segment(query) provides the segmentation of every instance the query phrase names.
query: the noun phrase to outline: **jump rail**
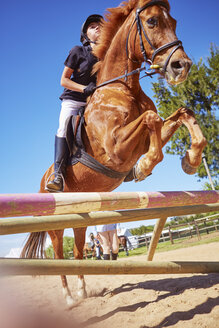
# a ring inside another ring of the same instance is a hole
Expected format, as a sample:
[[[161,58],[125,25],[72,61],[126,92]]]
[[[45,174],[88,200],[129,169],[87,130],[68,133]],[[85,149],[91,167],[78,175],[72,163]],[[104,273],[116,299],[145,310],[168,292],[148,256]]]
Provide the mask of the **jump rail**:
[[[210,204],[219,202],[219,192],[215,191],[176,191],[172,192],[121,192],[79,193],[49,193],[45,194],[41,193],[33,194],[4,194],[0,195],[0,217],[6,217],[32,215],[52,215],[86,213],[96,211],[100,211],[126,209],[132,209],[155,208],[193,205]]]
[[[158,218],[156,223],[148,252],[147,260],[152,261],[157,244],[168,216],[202,213],[206,213],[219,210],[219,191],[177,191],[175,192],[143,192],[77,193],[39,194],[12,194],[0,195],[0,217],[5,218],[10,217],[10,219],[0,219],[0,235],[27,232],[46,231],[74,227],[85,227],[91,225],[153,219]],[[196,273],[219,272],[219,262],[166,262],[150,264],[146,262],[135,263],[131,262],[115,263],[90,263],[86,262],[54,260],[50,261],[46,260],[28,260],[0,259],[0,274],[4,274],[7,270],[7,274],[104,274],[165,273]],[[31,215],[36,217],[26,217]],[[16,217],[20,216],[20,218],[11,218]]]
[[[0,219],[0,235],[15,234],[19,233],[32,232],[55,230],[70,228],[77,228],[102,224],[118,223],[145,220],[149,220],[162,217],[178,216],[191,214],[206,213],[214,211],[219,211],[219,203],[214,204],[196,205],[161,208],[128,210],[114,211],[95,212],[76,214],[53,215],[47,216],[24,217],[20,218],[14,218]]]
[[[184,262],[176,261],[167,262],[125,261],[90,261],[86,260],[82,261],[78,260],[39,260],[34,259],[30,260],[26,259],[0,259],[0,275],[62,275],[60,274],[69,275],[78,275],[82,274],[89,275],[118,274],[164,274],[203,273],[212,273],[219,272],[219,262],[214,261],[212,262],[207,261],[205,262]]]

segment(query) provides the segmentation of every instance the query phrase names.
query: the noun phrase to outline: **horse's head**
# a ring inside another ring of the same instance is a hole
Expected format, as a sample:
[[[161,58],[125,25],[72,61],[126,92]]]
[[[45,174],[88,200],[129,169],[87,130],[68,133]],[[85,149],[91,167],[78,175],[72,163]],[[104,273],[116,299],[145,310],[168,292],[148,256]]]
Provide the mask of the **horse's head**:
[[[178,40],[175,33],[176,27],[176,21],[169,15],[169,4],[167,0],[160,1],[156,0],[147,1],[143,0],[138,0],[138,8],[136,11],[135,23],[132,25],[130,33],[130,39],[134,40],[134,34],[135,36],[135,47],[137,46],[138,50],[138,54],[134,53],[143,61],[148,60],[159,73],[165,77],[168,83],[173,84],[178,84],[182,82],[186,79],[192,63],[184,51],[181,41]],[[138,37],[136,37],[136,29],[138,32]]]

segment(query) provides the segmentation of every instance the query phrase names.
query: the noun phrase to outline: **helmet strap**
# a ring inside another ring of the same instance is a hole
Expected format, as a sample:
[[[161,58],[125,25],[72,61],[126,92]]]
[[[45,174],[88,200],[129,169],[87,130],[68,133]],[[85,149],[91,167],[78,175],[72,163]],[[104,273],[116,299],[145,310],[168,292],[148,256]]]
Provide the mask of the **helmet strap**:
[[[93,41],[88,38],[86,33],[83,33],[83,39],[82,43],[83,45],[87,45],[87,43],[91,44],[90,43],[96,44],[97,43]]]

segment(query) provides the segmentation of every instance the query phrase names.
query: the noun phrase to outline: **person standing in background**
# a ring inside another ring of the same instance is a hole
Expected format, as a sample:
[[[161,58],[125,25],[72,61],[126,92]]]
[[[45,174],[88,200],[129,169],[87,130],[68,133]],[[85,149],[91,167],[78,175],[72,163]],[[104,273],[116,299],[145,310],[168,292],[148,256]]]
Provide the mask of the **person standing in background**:
[[[117,234],[117,230],[118,224],[108,224],[104,225],[100,225],[96,226],[96,229],[101,245],[103,249],[103,259],[106,260],[110,260],[110,255],[111,253],[111,258],[112,260],[116,260],[118,255],[119,247],[119,242]]]

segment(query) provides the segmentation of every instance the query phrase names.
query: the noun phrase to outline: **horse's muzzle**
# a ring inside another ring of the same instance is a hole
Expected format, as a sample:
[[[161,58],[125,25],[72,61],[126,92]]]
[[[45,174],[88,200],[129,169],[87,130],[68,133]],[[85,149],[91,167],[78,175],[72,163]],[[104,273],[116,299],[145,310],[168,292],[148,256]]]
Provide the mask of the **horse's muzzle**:
[[[179,84],[185,81],[187,77],[192,64],[192,61],[188,58],[181,58],[183,59],[173,60],[175,59],[170,60],[169,64],[168,64],[165,76],[166,79],[169,84]]]

